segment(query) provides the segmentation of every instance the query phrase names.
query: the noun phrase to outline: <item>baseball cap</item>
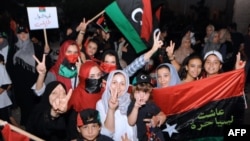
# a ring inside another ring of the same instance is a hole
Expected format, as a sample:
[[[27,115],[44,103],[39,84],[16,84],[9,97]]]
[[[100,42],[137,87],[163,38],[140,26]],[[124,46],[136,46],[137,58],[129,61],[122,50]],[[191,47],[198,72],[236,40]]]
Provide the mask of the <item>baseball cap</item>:
[[[137,85],[143,83],[148,83],[152,85],[154,84],[152,84],[152,80],[150,76],[151,75],[149,75],[145,73],[141,73],[137,75],[133,81],[133,85]]]

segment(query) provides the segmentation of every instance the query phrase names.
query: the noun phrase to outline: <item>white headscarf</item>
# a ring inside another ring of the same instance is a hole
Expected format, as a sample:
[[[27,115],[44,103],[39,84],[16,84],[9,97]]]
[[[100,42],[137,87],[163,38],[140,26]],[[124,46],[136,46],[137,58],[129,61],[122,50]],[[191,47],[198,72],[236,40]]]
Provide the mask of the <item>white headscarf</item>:
[[[171,78],[169,83],[168,86],[172,86],[180,83],[181,81],[179,77],[178,73],[173,65],[168,63],[162,63],[164,64],[160,64],[156,69],[156,73],[158,71],[159,67],[164,66],[168,66],[170,68],[170,72]],[[159,82],[157,80],[157,88],[160,88]],[[156,76],[156,80],[158,78],[157,74]]]
[[[111,96],[110,90],[110,86],[112,82],[112,80],[115,74],[120,73],[124,75],[126,82],[126,87],[123,93],[124,93],[124,94],[118,97],[119,104],[118,107],[119,111],[120,109],[121,114],[127,114],[127,109],[131,101],[130,98],[130,94],[127,92],[129,87],[129,78],[128,76],[124,71],[120,70],[115,70],[110,72],[108,78],[107,77],[106,87],[104,92],[102,96],[102,100],[104,107],[105,112],[107,113],[108,109],[108,103]]]

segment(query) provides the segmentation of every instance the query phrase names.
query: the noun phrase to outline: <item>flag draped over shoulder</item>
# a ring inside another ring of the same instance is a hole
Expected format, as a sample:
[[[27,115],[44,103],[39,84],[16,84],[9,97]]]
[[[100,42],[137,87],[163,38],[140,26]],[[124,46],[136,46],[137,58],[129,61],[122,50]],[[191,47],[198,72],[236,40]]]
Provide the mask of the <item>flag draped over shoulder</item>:
[[[158,28],[157,23],[155,20],[159,20],[159,10],[156,11],[155,9],[160,9],[161,4],[163,4],[163,0],[116,0],[105,8],[106,13],[131,44],[134,48],[137,53],[139,53],[147,49],[147,48],[152,46],[152,41],[153,33],[156,28]]]
[[[244,92],[244,84],[245,80],[244,69],[227,72],[213,77],[203,79],[188,83],[181,84],[174,86],[158,89],[153,89],[153,96],[154,100],[158,106],[162,109],[167,116],[167,120],[165,126],[163,127],[163,131],[167,139],[176,140],[190,140],[215,139],[223,140],[223,128],[232,125],[243,124],[244,119],[245,103],[243,94]]]

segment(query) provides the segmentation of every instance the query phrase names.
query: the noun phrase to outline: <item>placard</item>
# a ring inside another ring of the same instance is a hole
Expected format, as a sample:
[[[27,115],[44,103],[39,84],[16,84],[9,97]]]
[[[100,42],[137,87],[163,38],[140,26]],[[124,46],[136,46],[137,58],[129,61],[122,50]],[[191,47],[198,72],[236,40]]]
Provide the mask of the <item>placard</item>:
[[[28,16],[30,28],[31,30],[42,29],[58,28],[58,20],[57,11],[56,7],[27,7]]]

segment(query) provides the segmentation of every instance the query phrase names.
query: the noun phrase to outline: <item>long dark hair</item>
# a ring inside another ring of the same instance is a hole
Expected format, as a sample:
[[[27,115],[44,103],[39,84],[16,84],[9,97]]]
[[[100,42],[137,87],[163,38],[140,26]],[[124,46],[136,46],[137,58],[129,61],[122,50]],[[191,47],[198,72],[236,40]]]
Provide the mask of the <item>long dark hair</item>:
[[[187,77],[187,73],[186,66],[189,64],[190,60],[194,59],[198,59],[201,60],[202,64],[203,62],[201,55],[200,55],[196,53],[193,53],[191,54],[185,58],[179,71],[179,75],[181,80],[185,79]],[[202,76],[201,75],[201,73],[200,73],[198,77]],[[202,66],[203,68],[203,63]]]
[[[118,70],[119,68],[121,70],[122,69],[120,64],[117,52],[111,49],[109,49],[105,51],[102,56],[101,61],[104,62],[105,58],[107,55],[114,56],[116,60],[116,65]]]

